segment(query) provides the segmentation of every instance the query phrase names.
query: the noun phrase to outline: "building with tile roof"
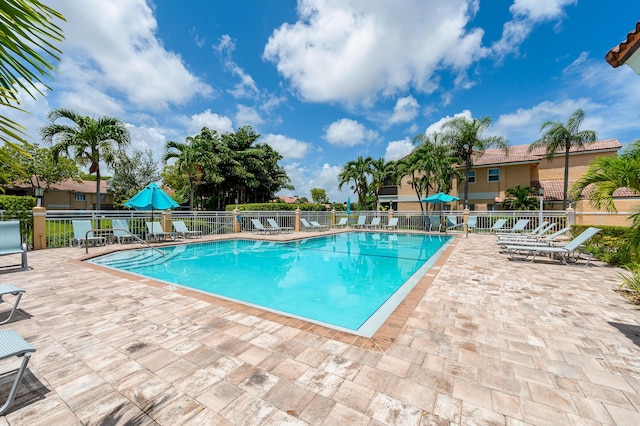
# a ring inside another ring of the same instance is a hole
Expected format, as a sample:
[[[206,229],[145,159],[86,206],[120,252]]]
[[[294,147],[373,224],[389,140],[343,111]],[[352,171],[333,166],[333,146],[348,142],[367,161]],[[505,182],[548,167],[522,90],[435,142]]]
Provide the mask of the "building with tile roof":
[[[500,204],[505,198],[505,191],[517,185],[524,187],[530,186],[543,191],[544,210],[562,210],[564,177],[564,152],[559,152],[551,159],[546,158],[545,148],[537,148],[529,152],[529,144],[510,146],[507,153],[498,148],[486,150],[475,154],[470,175],[468,200],[470,210],[489,210],[500,209]],[[574,147],[570,150],[569,163],[569,186],[587,172],[590,161],[600,156],[616,156],[622,145],[615,139],[606,139],[587,144],[581,149]],[[419,200],[409,182],[409,178],[405,177],[399,187],[386,187],[380,201],[382,205],[390,204],[395,210],[406,211],[420,210]],[[459,181],[450,193],[462,199],[445,207],[454,210],[463,210],[463,181]],[[637,202],[640,196],[629,189],[620,189],[613,195],[620,200],[628,199]],[[584,191],[580,200],[570,200],[577,209],[593,210],[588,204],[589,187]]]
[[[605,59],[611,66],[615,68],[625,64],[629,65],[636,73],[640,74],[640,21],[636,23],[635,29],[628,33],[626,39],[612,49],[606,54]]]
[[[71,179],[68,179],[51,185],[47,191],[45,191],[42,205],[49,210],[91,210],[95,209],[96,199],[96,181],[85,181],[77,182]],[[102,179],[100,188],[101,206],[101,210],[108,210],[113,209],[113,194],[108,192],[109,182]],[[15,185],[14,187],[6,189],[7,194],[22,195],[32,195],[33,191],[31,186],[23,185]]]

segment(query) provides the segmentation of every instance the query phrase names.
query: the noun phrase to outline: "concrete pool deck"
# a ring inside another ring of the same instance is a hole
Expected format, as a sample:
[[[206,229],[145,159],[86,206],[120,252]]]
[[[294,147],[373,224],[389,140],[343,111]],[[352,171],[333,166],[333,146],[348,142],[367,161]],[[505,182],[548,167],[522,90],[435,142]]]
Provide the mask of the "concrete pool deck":
[[[14,329],[36,348],[15,403],[0,420],[0,425],[149,424],[173,425],[234,424],[506,424],[636,424],[640,414],[640,308],[611,290],[618,287],[620,270],[595,262],[592,267],[566,266],[556,262],[515,262],[499,252],[493,235],[474,235],[458,238],[445,255],[430,271],[371,341],[297,322],[187,290],[176,290],[150,280],[116,273],[79,262],[85,256],[85,249],[65,248],[29,252],[30,272],[0,270],[0,282],[27,289],[14,320],[0,329]],[[4,374],[18,367],[19,359],[0,361],[0,405],[4,400],[12,377]],[[286,239],[314,235],[308,232],[263,237],[242,233],[247,238]],[[12,300],[10,295],[0,307],[0,321],[8,312]],[[89,249],[91,255],[111,250],[114,246]],[[0,257],[0,266],[16,262],[11,256]]]

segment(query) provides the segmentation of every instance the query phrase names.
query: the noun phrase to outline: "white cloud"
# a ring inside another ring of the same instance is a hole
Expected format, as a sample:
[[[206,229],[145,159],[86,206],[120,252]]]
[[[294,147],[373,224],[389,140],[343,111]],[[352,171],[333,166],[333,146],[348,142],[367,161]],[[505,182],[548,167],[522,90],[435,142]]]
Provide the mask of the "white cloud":
[[[577,0],[514,0],[514,2],[510,8],[512,14],[517,17],[524,17],[534,21],[543,21],[555,19],[563,16],[564,14],[563,8],[569,5],[573,5],[577,3]]]
[[[226,70],[227,70],[236,76],[241,80],[235,84],[233,89],[228,90],[229,93],[236,98],[254,98],[260,95],[260,92],[253,78],[232,60],[232,54],[235,49],[235,44],[229,35],[225,34],[220,39],[219,43],[213,47],[223,58],[223,62]]]
[[[273,134],[267,134],[258,142],[263,142],[268,144],[282,155],[284,159],[303,158],[310,149],[311,145],[308,143],[297,140],[283,135]]]
[[[467,25],[477,10],[477,1],[464,0],[432,1],[421,0],[385,1],[306,0],[298,3],[298,22],[284,24],[273,32],[264,50],[264,58],[275,63],[279,72],[284,76],[303,99],[316,102],[372,103],[379,95],[390,96],[411,87],[421,92],[430,93],[437,87],[432,78],[437,69],[447,68],[458,74],[489,52],[482,46],[483,31],[479,29],[466,29]]]
[[[278,194],[291,196],[295,195],[307,197],[311,201],[311,194],[310,190],[313,188],[321,188],[325,190],[331,202],[346,202],[348,196],[353,201],[358,198],[351,191],[348,186],[343,187],[342,191],[338,190],[338,176],[342,169],[340,166],[332,166],[326,162],[316,169],[300,163],[291,163],[283,165],[296,190],[284,190]]]
[[[137,126],[130,124],[125,124],[130,133],[131,139],[131,148],[144,151],[151,150],[154,152],[154,159],[159,162],[164,152],[164,146],[167,140],[166,136],[164,134],[160,129],[151,127]]]
[[[237,107],[237,111],[235,116],[235,120],[239,126],[250,125],[254,127],[258,126],[264,123],[265,121],[260,114],[255,108],[246,106],[238,103]]]
[[[197,95],[210,96],[214,90],[199,78],[188,71],[179,55],[166,49],[156,37],[157,23],[149,6],[145,0],[116,0],[92,1],[58,0],[56,7],[68,20],[62,25],[66,39],[62,47],[64,54],[61,66],[70,61],[80,64],[82,69],[90,71],[85,75],[79,74],[61,73],[60,84],[64,86],[69,98],[79,101],[77,93],[85,94],[84,89],[95,87],[101,90],[125,95],[135,105],[156,110],[166,109],[171,104],[183,104]],[[80,79],[80,86],[75,85]]]
[[[492,135],[497,135],[507,137],[511,145],[529,144],[541,137],[540,128],[543,123],[547,121],[556,121],[565,122],[574,111],[579,108],[585,109],[589,108],[589,100],[584,98],[578,99],[569,99],[562,101],[545,101],[527,109],[521,108],[512,113],[504,114],[500,115],[488,133]]]
[[[5,107],[2,108],[2,116],[24,127],[24,134],[20,136],[30,142],[44,145],[39,134],[39,129],[44,126],[49,124],[47,117],[49,110],[49,105],[46,97],[47,93],[44,86],[40,83],[35,83],[36,86],[45,96],[38,94],[33,88],[29,91],[34,93],[32,98],[28,91],[24,90],[17,91],[16,96],[19,104],[11,103],[22,110]]]
[[[415,147],[408,137],[401,140],[389,142],[384,155],[384,159],[387,161],[394,161],[402,158],[412,152]]]
[[[417,101],[413,96],[409,95],[410,96],[399,98],[396,102],[393,114],[388,121],[389,126],[395,124],[409,122],[417,116],[419,108],[419,105]]]
[[[208,109],[201,113],[192,115],[187,121],[187,131],[189,135],[199,134],[202,128],[206,127],[213,130],[216,130],[220,133],[234,132],[231,119],[225,116],[221,116],[216,113],[213,113]]]
[[[375,131],[366,129],[364,125],[354,120],[344,118],[331,123],[328,127],[323,138],[333,145],[347,147],[355,146],[363,143],[368,140],[374,140],[379,136]]]
[[[564,16],[564,8],[570,5],[576,4],[578,0],[515,0],[509,9],[514,18],[504,24],[502,38],[492,45],[492,51],[497,54],[500,59],[509,53],[516,52],[521,44],[529,35],[535,25],[544,22],[554,20],[560,21]]]
[[[463,117],[471,120],[472,116],[471,111],[467,110],[463,111],[452,116],[448,116],[444,117],[437,121],[433,123],[426,129],[425,134],[427,135],[431,135],[437,132],[441,131],[443,125],[448,121],[454,118]]]

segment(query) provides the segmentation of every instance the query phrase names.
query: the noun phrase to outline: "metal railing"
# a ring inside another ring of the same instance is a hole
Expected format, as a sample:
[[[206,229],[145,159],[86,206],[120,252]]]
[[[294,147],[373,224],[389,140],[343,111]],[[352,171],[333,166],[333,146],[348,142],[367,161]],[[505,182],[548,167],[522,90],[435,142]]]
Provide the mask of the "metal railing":
[[[113,210],[104,211],[48,210],[46,214],[46,246],[50,248],[67,246],[73,235],[72,220],[83,219],[92,221],[92,229],[113,229],[112,220],[117,219],[126,220],[132,234],[142,236],[147,232],[146,222],[161,221],[163,212],[157,211]],[[234,213],[229,211],[171,211],[171,219],[184,221],[190,230],[200,231],[204,235],[230,234],[234,232]],[[507,219],[504,229],[510,228],[518,219],[525,218],[530,220],[527,231],[536,228],[540,221],[540,212],[536,210],[532,211],[470,211],[469,216],[477,216],[476,232],[489,232],[496,220]],[[416,211],[394,211],[392,216],[398,219],[396,230],[423,231],[427,229],[425,216],[431,217],[438,216],[448,225],[446,221],[448,216],[458,224],[464,220],[464,211],[441,210],[437,208],[428,212]],[[258,219],[266,226],[266,219],[273,218],[281,228],[295,228],[295,211],[243,211],[239,212],[240,230],[244,232],[253,232],[254,228],[251,219]],[[367,223],[371,223],[372,218],[379,217],[381,229],[387,226],[390,211],[352,211],[349,215],[344,211],[335,211],[335,223],[344,217],[348,218],[348,226],[353,227],[361,216],[365,216]],[[302,211],[300,216],[310,221],[316,221],[322,225],[332,225],[333,213],[329,211]],[[557,224],[556,230],[567,226],[567,215],[565,211],[543,211],[542,220]]]

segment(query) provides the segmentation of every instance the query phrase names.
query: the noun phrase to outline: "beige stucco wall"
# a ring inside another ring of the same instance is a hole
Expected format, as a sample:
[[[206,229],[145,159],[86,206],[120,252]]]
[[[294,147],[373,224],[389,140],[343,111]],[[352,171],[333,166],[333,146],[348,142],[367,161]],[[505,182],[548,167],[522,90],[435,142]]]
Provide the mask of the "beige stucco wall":
[[[589,162],[593,161],[595,158],[604,156],[605,157],[616,156],[617,152],[602,152],[598,153],[583,153],[570,155],[569,160],[569,179],[578,179],[587,172]],[[537,168],[537,172],[538,178],[533,180],[564,180],[564,156],[556,156],[552,160],[542,159]]]
[[[51,210],[88,210],[92,209],[95,202],[95,194],[89,193],[85,193],[85,201],[75,201],[75,192],[50,190],[44,194],[43,203],[44,207]],[[101,205],[113,205],[113,198],[112,194],[106,194],[106,201],[102,201]]]
[[[596,226],[600,225],[617,226],[630,226],[632,223],[630,218],[630,214],[640,207],[640,199],[634,198],[632,199],[618,199],[614,200],[614,204],[618,213],[609,213],[603,210],[598,210],[591,206],[587,200],[581,200],[575,205],[576,215],[576,224]]]

